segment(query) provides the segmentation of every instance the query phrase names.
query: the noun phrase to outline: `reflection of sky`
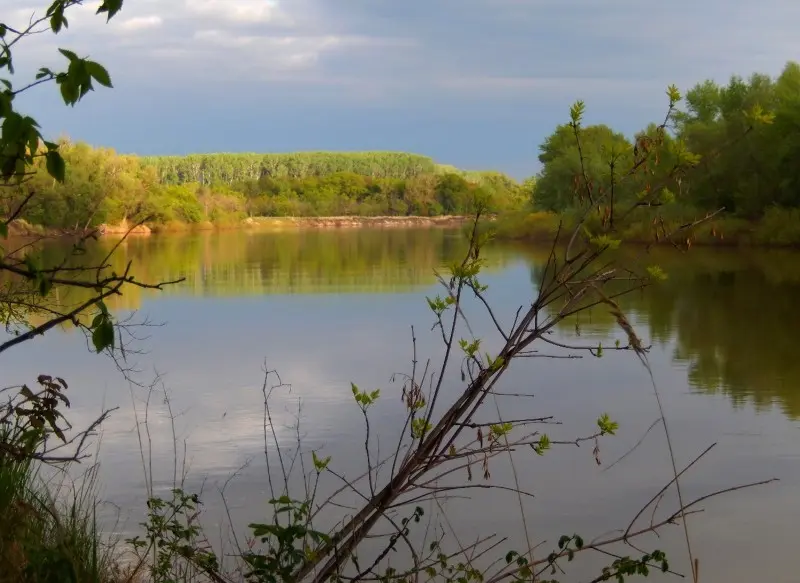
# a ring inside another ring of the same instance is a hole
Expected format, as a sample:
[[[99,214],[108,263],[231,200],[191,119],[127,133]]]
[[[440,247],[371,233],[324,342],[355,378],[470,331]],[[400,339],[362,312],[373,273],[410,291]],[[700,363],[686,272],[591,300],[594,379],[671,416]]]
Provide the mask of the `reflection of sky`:
[[[362,458],[363,422],[350,394],[350,381],[364,388],[382,388],[384,397],[375,411],[375,431],[381,436],[384,452],[396,433],[400,402],[399,387],[388,383],[391,373],[408,370],[411,353],[409,326],[416,325],[419,355],[436,354],[437,332],[430,333],[431,318],[424,299],[435,287],[413,293],[202,298],[174,297],[147,300],[141,309],[155,322],[167,322],[144,345],[150,353],[137,359],[145,374],[155,369],[163,373],[173,400],[179,440],[186,439],[193,484],[208,476],[208,492],[251,457],[254,465],[237,479],[237,510],[247,519],[262,505],[264,493],[261,375],[263,361],[293,385],[291,393],[277,393],[273,411],[280,439],[292,447],[297,398],[303,400],[302,427],[306,445],[333,456],[336,467],[356,472]],[[776,411],[757,414],[749,407],[733,411],[724,396],[690,394],[684,366],[672,364],[672,344],[655,349],[651,361],[668,413],[679,464],[683,464],[716,440],[719,446],[685,481],[686,497],[745,481],[781,476],[783,483],[757,493],[743,493],[712,504],[713,512],[694,520],[696,544],[705,572],[749,581],[782,564],[795,527],[786,509],[792,507],[791,493],[800,483],[797,450],[797,429]],[[554,439],[593,433],[597,416],[606,411],[622,425],[618,437],[601,441],[601,458],[606,464],[632,447],[658,415],[647,374],[629,354],[608,355],[602,359],[518,361],[498,390],[536,393],[533,400],[499,402],[504,415],[518,417],[555,415],[569,424],[546,428]],[[619,523],[669,479],[670,469],[664,439],[654,431],[639,450],[612,471],[602,473],[592,461],[591,445],[563,449],[541,458],[526,453],[518,470],[521,483],[538,497],[525,503],[532,516],[536,540],[578,530],[593,535]],[[29,380],[42,371],[66,377],[75,406],[70,418],[77,427],[88,422],[103,406],[120,406],[104,428],[101,459],[104,496],[130,510],[140,504],[142,474],[128,388],[106,359],[87,353],[83,342],[72,334],[52,334],[25,347],[4,363],[5,382]],[[530,268],[521,261],[483,279],[490,284],[490,296],[502,319],[509,322],[518,306],[531,298]],[[504,502],[472,506],[459,516],[475,527],[517,535],[519,511],[515,498],[499,498]],[[171,478],[171,428],[159,404],[151,427],[159,481]],[[455,369],[444,389],[449,404],[460,389]],[[747,543],[752,554],[713,555],[727,544],[739,550]],[[489,319],[476,316],[469,323],[482,334],[488,334]],[[493,477],[506,483],[510,476],[500,460],[493,467]],[[670,537],[657,544],[681,552],[678,543]],[[768,572],[770,581],[790,581],[779,573]],[[48,362],[48,371],[39,370],[40,362]],[[761,556],[758,566],[748,557]]]

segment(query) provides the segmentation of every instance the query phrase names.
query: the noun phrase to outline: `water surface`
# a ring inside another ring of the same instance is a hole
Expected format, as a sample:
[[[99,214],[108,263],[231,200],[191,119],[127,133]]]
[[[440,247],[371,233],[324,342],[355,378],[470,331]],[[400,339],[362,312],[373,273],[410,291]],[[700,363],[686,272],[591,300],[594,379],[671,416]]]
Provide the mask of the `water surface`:
[[[133,329],[137,337],[129,355],[135,378],[146,385],[159,373],[170,393],[180,458],[186,450],[189,489],[202,487],[212,530],[223,521],[219,491],[224,485],[233,519],[238,525],[266,512],[267,484],[264,467],[262,368],[276,369],[291,388],[276,391],[273,410],[278,438],[290,448],[296,442],[298,410],[303,450],[317,449],[343,472],[357,473],[363,461],[363,419],[353,401],[349,383],[384,391],[374,417],[384,454],[399,429],[400,384],[390,382],[393,373],[410,370],[412,324],[416,330],[418,355],[435,359],[442,351],[424,296],[438,293],[434,270],[460,259],[466,247],[461,231],[403,229],[209,234],[132,239],[122,245],[116,259],[121,267],[130,259],[139,280],[186,278],[185,282],[157,293],[132,290],[110,304],[119,313],[135,309],[137,321],[147,320],[151,326]],[[660,249],[642,261],[660,264],[670,277],[658,286],[619,300],[646,344],[652,344],[650,362],[664,402],[679,466],[687,463],[711,443],[718,445],[683,481],[686,499],[741,483],[778,476],[780,483],[710,501],[691,521],[692,538],[704,581],[795,581],[799,566],[793,537],[800,514],[796,497],[800,484],[800,360],[797,355],[800,317],[794,307],[800,292],[800,255],[784,252],[694,249],[688,255]],[[670,479],[672,473],[663,432],[653,429],[637,450],[611,469],[606,468],[641,439],[659,415],[648,373],[630,353],[607,353],[602,359],[528,359],[514,365],[498,390],[536,395],[529,399],[497,399],[505,418],[553,415],[564,424],[542,428],[554,439],[571,439],[594,432],[596,417],[607,411],[621,426],[617,436],[600,441],[600,466],[595,463],[591,445],[558,447],[541,458],[527,452],[517,468],[519,482],[536,496],[524,501],[530,538],[548,552],[560,534],[582,533],[587,540],[621,526]],[[102,496],[120,510],[120,531],[135,531],[144,496],[144,474],[133,408],[141,417],[148,392],[126,382],[108,359],[90,354],[80,334],[66,329],[3,355],[4,383],[25,382],[44,372],[67,378],[74,405],[69,418],[76,427],[87,423],[105,407],[118,407],[104,428],[100,448]],[[531,301],[547,250],[496,244],[486,251],[488,295],[503,322],[511,322],[517,307]],[[481,495],[451,504],[465,542],[493,530],[522,543],[519,501],[512,495]],[[161,393],[151,395],[149,423],[155,483],[169,485],[175,471],[172,431]],[[607,311],[596,309],[560,326],[557,337],[589,345],[623,338]],[[677,526],[643,542],[670,551],[675,570],[687,571]],[[584,581],[606,557],[599,555],[578,562],[561,580]],[[494,347],[489,319],[470,303],[470,325]],[[512,477],[504,461],[491,465],[492,480],[507,484]],[[462,388],[455,373],[444,390],[450,401]],[[47,251],[54,257],[65,250],[53,247]]]

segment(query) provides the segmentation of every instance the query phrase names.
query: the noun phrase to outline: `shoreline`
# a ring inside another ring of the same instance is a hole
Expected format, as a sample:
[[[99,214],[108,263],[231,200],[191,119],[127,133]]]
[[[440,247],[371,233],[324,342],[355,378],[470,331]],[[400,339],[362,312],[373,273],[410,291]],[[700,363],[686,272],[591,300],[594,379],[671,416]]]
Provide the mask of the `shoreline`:
[[[236,222],[214,224],[210,222],[190,223],[145,224],[132,228],[126,223],[114,225],[102,224],[92,229],[77,230],[50,228],[28,223],[23,220],[12,221],[8,227],[9,236],[23,238],[68,236],[93,230],[100,238],[128,236],[145,237],[154,234],[174,234],[188,232],[247,230],[325,229],[380,228],[453,228],[469,223],[473,217],[452,215],[440,216],[340,216],[298,217],[249,217]]]
[[[469,222],[472,219],[468,216],[443,215],[443,216],[345,216],[311,217],[252,217],[245,219],[242,223],[245,228],[265,229],[302,228],[324,229],[335,228],[396,228],[425,227],[430,228],[459,226]]]
[[[133,228],[125,223],[115,225],[101,224],[94,228],[75,230],[43,227],[18,219],[8,224],[8,237],[24,239],[40,237],[53,238],[84,235],[93,231],[97,238],[142,237],[187,233],[238,231],[267,231],[354,229],[423,229],[456,228],[470,223],[475,217],[463,215],[421,216],[374,216],[340,215],[327,216],[250,217],[233,222],[213,223],[206,221],[195,223],[172,222],[165,224],[146,224]],[[800,249],[800,231],[789,236],[766,238],[764,234],[766,225],[761,222],[730,221],[723,218],[712,221],[700,227],[689,237],[691,246],[728,248]],[[481,219],[482,224],[490,222],[496,225],[495,240],[513,243],[551,243],[558,230],[559,216],[547,213],[532,213],[526,216],[488,216]],[[653,240],[650,233],[639,224],[619,236],[624,245],[671,246],[675,242],[665,239]]]
[[[793,216],[764,217],[760,220],[745,220],[732,217],[718,217],[680,234],[676,233],[670,237],[656,237],[649,222],[633,222],[614,236],[623,245],[672,246],[676,244],[691,247],[786,249],[800,249],[800,225]],[[510,242],[551,243],[559,231],[559,225],[564,221],[564,229],[571,229],[568,217],[546,212],[533,212],[522,215],[500,217],[497,223],[495,239]],[[681,220],[672,219],[665,222],[668,231],[679,231],[682,225],[693,222],[697,217],[688,217]],[[561,238],[565,237],[567,232],[561,231]]]

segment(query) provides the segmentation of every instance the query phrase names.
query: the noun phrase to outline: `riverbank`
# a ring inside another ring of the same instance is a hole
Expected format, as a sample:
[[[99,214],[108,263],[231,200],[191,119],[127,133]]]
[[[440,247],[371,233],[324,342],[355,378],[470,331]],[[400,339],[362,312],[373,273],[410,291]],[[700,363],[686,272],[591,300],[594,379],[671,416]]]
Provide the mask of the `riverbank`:
[[[442,215],[444,216],[331,216],[309,217],[251,217],[241,220],[213,223],[209,221],[190,223],[174,221],[133,226],[127,223],[115,225],[102,224],[95,228],[98,236],[118,237],[126,235],[143,236],[160,233],[173,233],[220,230],[258,229],[263,230],[365,228],[454,228],[465,224],[472,220],[469,216]],[[8,226],[9,236],[22,237],[56,236],[75,233],[61,229],[53,229],[31,224],[23,220],[14,220]]]
[[[651,220],[628,223],[617,232],[617,237],[625,243],[640,244],[662,244],[669,245],[675,242],[688,242],[692,245],[715,246],[790,247],[800,247],[800,210],[776,209],[769,209],[759,221],[751,221],[729,216],[720,216],[689,229],[680,230],[685,225],[690,224],[702,218],[702,214],[689,214],[665,219],[657,228]],[[575,218],[547,212],[509,214],[496,220],[496,239],[538,242],[551,242],[558,232],[560,224],[562,233],[571,232],[571,226],[575,224]],[[670,238],[663,237],[663,233],[672,233],[677,231],[681,233]]]
[[[243,224],[250,228],[273,229],[300,228],[322,229],[339,228],[418,228],[456,227],[465,224],[470,221],[470,217],[464,216],[443,215],[430,217],[424,216],[341,216],[319,217],[252,217],[244,220]]]

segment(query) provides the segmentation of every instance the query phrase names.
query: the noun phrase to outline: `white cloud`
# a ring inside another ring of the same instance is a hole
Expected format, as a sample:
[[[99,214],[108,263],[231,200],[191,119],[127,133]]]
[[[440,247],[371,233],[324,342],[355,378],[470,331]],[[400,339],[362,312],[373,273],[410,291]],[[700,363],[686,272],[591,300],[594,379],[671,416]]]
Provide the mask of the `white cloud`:
[[[135,17],[123,20],[119,23],[119,27],[128,31],[136,31],[159,27],[163,24],[163,19],[157,15],[150,15],[148,16]]]
[[[398,104],[408,93],[435,92],[464,100],[546,95],[556,99],[569,92],[589,99],[608,96],[658,95],[669,82],[683,87],[708,77],[724,80],[730,73],[758,70],[774,73],[800,49],[792,24],[800,17],[800,3],[786,0],[764,0],[757,6],[742,0],[711,0],[702,6],[679,0],[668,6],[634,0],[609,0],[599,5],[586,0],[463,0],[456,12],[449,3],[424,3],[420,0],[389,4],[365,0],[332,3],[325,0],[126,0],[122,13],[109,24],[96,14],[97,0],[69,10],[70,28],[58,37],[46,34],[31,40],[20,53],[34,65],[60,63],[55,46],[66,46],[81,54],[103,57],[104,64],[130,78],[146,75],[149,81],[169,80],[171,85],[195,82],[213,71],[215,78],[228,84],[260,82],[351,86],[346,92],[353,99],[368,95]],[[20,23],[27,20],[36,0],[25,0],[21,10],[19,0],[0,0],[0,9]]]
[[[282,11],[276,2],[269,0],[185,0],[185,7],[190,13],[230,22],[251,24],[258,23],[273,23],[286,25],[291,23],[291,19]]]

